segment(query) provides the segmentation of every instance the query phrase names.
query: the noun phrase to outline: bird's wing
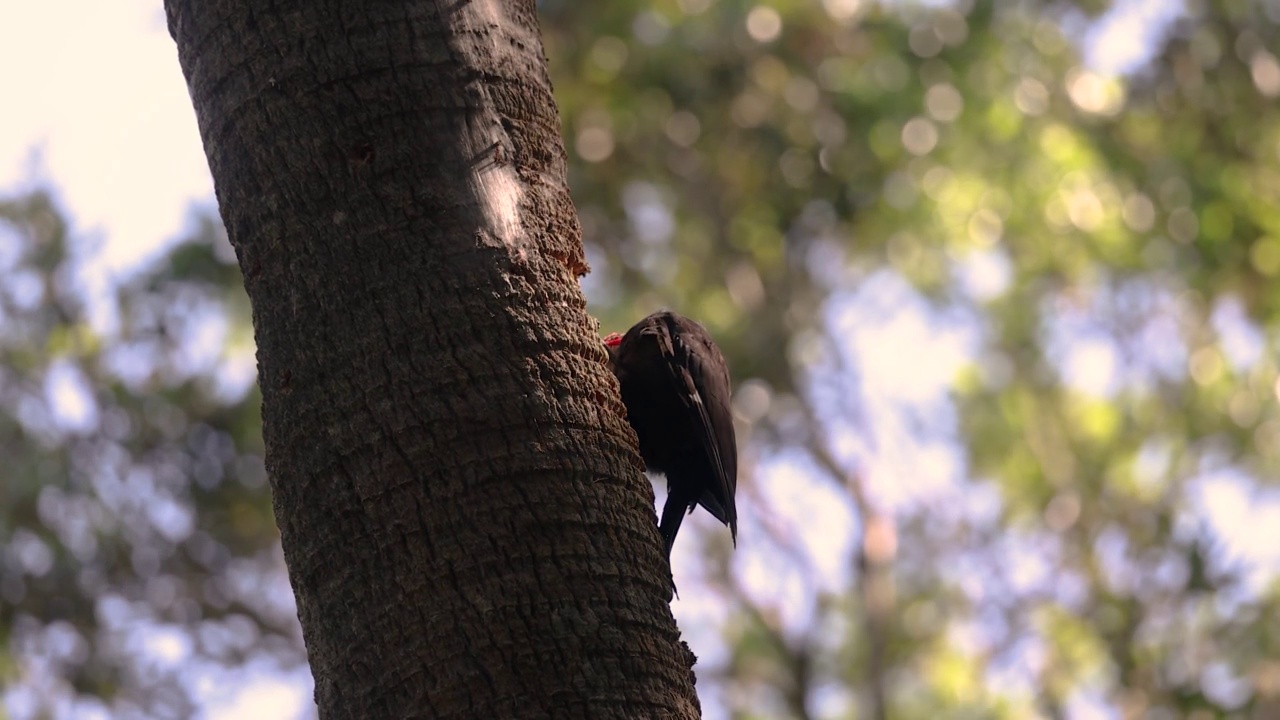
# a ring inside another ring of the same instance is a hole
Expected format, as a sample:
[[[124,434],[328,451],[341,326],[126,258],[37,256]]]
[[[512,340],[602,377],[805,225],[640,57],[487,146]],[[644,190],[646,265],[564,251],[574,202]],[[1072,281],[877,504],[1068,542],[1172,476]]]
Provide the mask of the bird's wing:
[[[737,458],[730,407],[727,369],[719,352],[700,328],[692,330],[680,327],[676,317],[663,317],[663,331],[653,333],[682,398],[687,398],[697,419],[699,439],[712,466],[714,482],[698,501],[719,520],[729,524],[736,542],[736,509],[734,500]],[[707,382],[712,379],[725,381],[712,385]],[[689,343],[700,343],[702,348],[691,347]]]

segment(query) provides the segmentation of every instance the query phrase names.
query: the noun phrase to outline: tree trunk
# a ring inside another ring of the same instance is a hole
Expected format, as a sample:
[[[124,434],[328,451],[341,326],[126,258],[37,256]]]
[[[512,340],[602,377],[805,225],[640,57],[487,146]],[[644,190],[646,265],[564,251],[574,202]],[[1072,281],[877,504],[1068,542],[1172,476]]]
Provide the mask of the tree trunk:
[[[558,121],[532,0],[430,2],[166,0],[169,25],[188,82],[222,213],[252,300],[267,456],[276,513],[314,678],[322,718],[697,717],[691,662],[668,608],[669,579],[639,458],[576,278],[586,271],[578,223],[568,194]]]

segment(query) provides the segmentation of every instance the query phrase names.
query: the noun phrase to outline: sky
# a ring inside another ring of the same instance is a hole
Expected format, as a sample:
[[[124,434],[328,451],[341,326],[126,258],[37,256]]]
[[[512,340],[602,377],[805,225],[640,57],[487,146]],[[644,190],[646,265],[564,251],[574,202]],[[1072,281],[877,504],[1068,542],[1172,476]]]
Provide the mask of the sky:
[[[212,186],[192,107],[159,2],[134,0],[57,0],[50,2],[12,3],[0,13],[0,67],[6,68],[3,110],[0,114],[0,193],[40,180],[53,180],[82,233],[106,235],[102,261],[112,270],[124,269],[152,252],[180,229],[190,203],[212,198]],[[39,72],[21,72],[27,66],[40,67]]]

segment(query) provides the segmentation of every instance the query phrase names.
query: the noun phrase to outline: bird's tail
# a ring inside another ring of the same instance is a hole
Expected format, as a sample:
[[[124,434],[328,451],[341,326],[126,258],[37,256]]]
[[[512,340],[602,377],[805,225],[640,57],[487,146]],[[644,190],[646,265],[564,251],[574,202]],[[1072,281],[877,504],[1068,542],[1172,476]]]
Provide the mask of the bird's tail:
[[[671,492],[666,499],[660,521],[659,528],[664,539],[666,552],[669,560],[675,539],[686,512],[692,509],[694,501],[685,497],[679,493]]]

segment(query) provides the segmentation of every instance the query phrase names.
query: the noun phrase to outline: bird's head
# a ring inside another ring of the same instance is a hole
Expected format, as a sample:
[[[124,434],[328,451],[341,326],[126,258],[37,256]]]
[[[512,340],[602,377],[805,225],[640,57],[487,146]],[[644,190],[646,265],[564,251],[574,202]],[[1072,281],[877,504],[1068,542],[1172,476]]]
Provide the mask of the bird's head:
[[[622,333],[613,332],[604,337],[602,341],[606,349],[608,356],[610,368],[616,373],[617,369],[616,362],[617,358],[623,338]]]

